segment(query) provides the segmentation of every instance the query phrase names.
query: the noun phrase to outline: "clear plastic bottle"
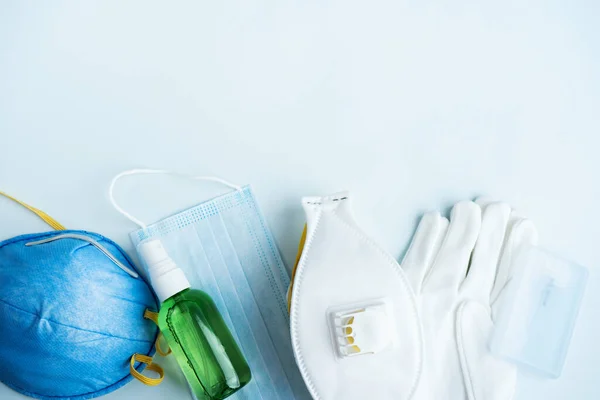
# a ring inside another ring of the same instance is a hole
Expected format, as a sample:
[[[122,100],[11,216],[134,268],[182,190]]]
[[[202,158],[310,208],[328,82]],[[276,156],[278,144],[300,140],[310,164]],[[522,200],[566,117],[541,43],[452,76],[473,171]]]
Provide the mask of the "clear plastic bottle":
[[[224,399],[245,386],[251,380],[251,372],[246,360],[226,325],[213,300],[203,291],[191,289],[182,270],[177,267],[158,240],[140,243],[138,251],[147,264],[153,286],[162,304],[159,313],[159,327],[179,364],[194,394],[199,400],[210,399]]]

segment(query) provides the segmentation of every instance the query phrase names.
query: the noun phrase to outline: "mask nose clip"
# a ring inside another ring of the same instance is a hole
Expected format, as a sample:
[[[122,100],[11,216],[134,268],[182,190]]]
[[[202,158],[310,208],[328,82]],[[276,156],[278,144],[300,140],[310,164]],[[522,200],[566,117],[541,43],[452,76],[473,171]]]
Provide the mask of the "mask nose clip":
[[[114,264],[134,278],[139,278],[138,273],[131,269],[126,266],[117,259],[103,246],[95,240],[82,234],[66,233],[32,242],[26,243],[25,246],[35,246],[40,245],[62,239],[75,239],[83,241],[88,243],[96,248],[100,251],[111,260]]]
[[[384,350],[392,344],[392,324],[390,320],[390,314],[385,303],[378,303],[374,304],[357,306],[350,308],[345,308],[330,312],[330,328],[334,340],[337,353],[340,358],[345,358],[368,354],[375,354]]]

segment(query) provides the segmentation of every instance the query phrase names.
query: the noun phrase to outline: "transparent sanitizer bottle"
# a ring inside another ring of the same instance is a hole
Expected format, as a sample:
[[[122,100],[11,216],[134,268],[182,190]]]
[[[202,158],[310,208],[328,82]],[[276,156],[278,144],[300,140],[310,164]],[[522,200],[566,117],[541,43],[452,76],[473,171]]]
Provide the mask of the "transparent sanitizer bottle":
[[[249,366],[212,299],[203,291],[191,289],[189,282],[182,271],[169,256],[159,240],[149,240],[140,244],[138,248],[139,253],[146,263],[153,287],[161,303],[158,320],[160,329],[184,373],[193,393],[199,400],[210,399],[223,399],[238,391],[250,381],[251,375]]]

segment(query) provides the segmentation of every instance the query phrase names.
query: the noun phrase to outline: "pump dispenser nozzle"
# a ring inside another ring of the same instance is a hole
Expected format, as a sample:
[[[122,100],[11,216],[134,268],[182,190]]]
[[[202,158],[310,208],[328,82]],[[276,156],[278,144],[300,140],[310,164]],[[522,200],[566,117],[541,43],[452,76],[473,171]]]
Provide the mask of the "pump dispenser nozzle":
[[[171,258],[163,246],[160,240],[156,239],[140,242],[138,248],[138,252],[147,267],[151,282],[154,290],[161,303],[168,298],[190,287],[190,284],[184,273]]]

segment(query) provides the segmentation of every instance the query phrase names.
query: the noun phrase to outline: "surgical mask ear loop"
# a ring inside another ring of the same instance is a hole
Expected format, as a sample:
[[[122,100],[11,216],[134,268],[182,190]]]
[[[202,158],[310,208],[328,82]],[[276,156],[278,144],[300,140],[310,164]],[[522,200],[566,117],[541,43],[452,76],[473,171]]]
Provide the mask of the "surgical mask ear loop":
[[[156,174],[176,176],[193,180],[197,180],[217,182],[240,192],[242,191],[242,187],[217,177],[205,176],[197,176],[179,173],[166,170],[142,169],[134,169],[130,170],[127,170],[120,173],[113,178],[110,184],[108,193],[109,199],[114,208],[125,217],[143,229],[147,229],[147,224],[133,216],[118,205],[114,197],[114,189],[117,181],[125,176],[136,175],[143,175]]]

